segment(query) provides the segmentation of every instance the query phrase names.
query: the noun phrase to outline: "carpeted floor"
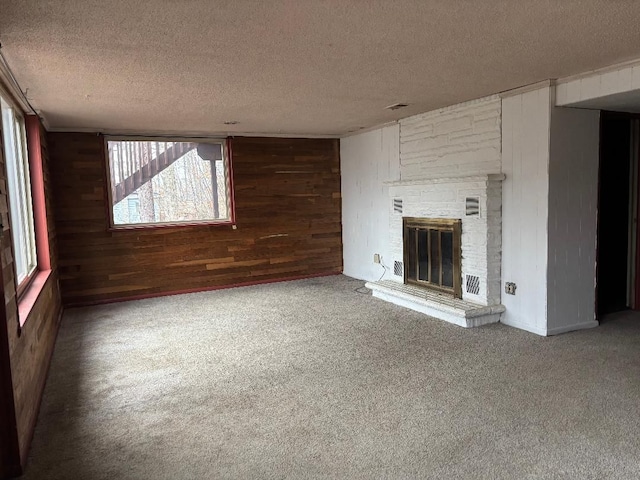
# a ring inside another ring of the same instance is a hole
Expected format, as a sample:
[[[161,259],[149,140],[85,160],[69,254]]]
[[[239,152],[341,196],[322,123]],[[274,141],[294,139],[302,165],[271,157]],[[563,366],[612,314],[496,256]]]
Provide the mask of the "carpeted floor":
[[[341,276],[330,277],[67,310],[61,327],[25,479],[244,479],[325,478],[364,479],[384,478],[521,479],[640,479],[640,317],[624,313],[595,329],[544,338],[498,324],[466,330],[353,291],[364,283]]]

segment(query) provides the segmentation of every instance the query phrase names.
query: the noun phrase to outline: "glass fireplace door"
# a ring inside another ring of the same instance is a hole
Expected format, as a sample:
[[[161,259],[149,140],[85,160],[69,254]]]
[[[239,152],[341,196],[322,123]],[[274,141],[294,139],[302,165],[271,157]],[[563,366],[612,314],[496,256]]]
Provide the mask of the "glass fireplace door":
[[[460,247],[461,221],[457,219],[436,219],[410,218],[403,218],[404,228],[405,283],[415,284],[436,290],[451,293],[457,298],[461,298],[461,276],[460,272],[461,254]]]

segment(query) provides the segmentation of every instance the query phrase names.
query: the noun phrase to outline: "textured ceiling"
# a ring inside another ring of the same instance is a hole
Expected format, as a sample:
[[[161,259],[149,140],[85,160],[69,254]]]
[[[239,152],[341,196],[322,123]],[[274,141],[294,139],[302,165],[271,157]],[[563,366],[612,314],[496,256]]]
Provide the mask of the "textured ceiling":
[[[565,76],[640,57],[640,0],[267,0],[57,0],[0,0],[0,38],[4,55],[35,108],[40,110],[53,129],[155,132],[194,134],[232,132],[310,135],[342,134],[421,112],[547,79]],[[392,113],[384,107],[397,102],[409,103],[409,107]],[[240,122],[228,127],[224,121]]]

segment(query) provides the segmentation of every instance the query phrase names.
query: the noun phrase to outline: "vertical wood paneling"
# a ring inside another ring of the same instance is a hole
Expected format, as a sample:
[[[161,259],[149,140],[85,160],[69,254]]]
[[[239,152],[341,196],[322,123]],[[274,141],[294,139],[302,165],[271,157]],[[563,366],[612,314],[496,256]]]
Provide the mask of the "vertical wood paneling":
[[[21,460],[22,465],[26,462],[29,446],[39,411],[41,397],[45,385],[50,359],[52,354],[59,325],[61,303],[56,278],[53,274],[47,282],[28,318],[23,326],[19,336],[17,326],[17,316],[13,315],[9,321],[10,331],[11,364]]]
[[[0,313],[0,318],[3,322],[0,331],[0,478],[8,477],[19,473],[19,459],[18,436],[15,413],[15,408],[13,390],[13,384],[11,376],[11,362],[9,350],[9,345],[6,317],[6,313],[3,309]]]
[[[233,165],[237,230],[228,226],[201,226],[110,231],[108,227],[107,188],[103,138],[95,134],[49,133],[52,163],[61,286],[64,304],[79,304],[180,291],[204,289],[251,282],[342,272],[340,173],[338,140],[317,139],[233,138]]]
[[[502,294],[502,303],[507,307],[501,321],[542,335],[546,335],[547,281],[548,168],[549,162],[549,141],[551,92],[549,87],[505,98],[502,103],[502,170],[506,177],[503,185],[502,282],[515,282],[517,286],[516,295]]]

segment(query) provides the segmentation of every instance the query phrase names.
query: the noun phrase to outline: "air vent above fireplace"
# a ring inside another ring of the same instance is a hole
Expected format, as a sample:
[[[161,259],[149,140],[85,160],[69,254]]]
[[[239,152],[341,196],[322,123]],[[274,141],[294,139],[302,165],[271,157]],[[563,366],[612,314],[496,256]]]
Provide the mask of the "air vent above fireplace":
[[[479,216],[480,209],[479,206],[479,197],[466,197],[465,210],[466,216]]]
[[[395,213],[399,213],[402,214],[403,212],[403,200],[400,198],[394,198],[393,201],[393,208]]]

